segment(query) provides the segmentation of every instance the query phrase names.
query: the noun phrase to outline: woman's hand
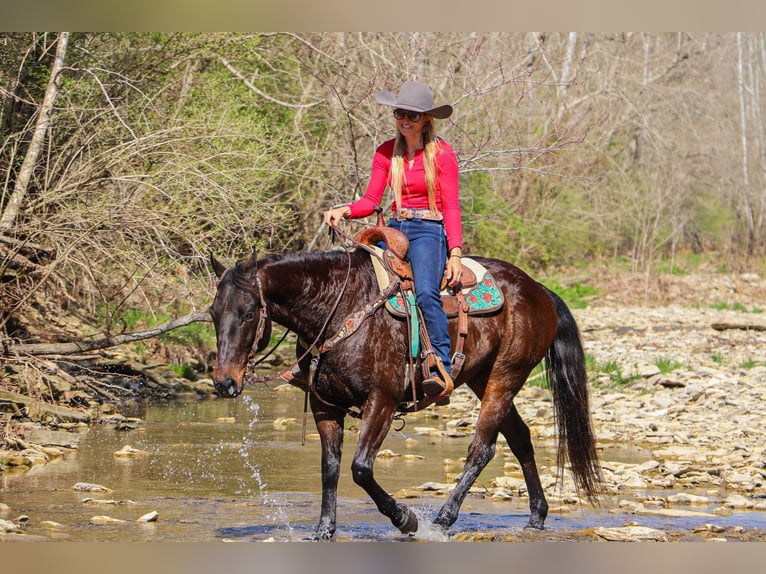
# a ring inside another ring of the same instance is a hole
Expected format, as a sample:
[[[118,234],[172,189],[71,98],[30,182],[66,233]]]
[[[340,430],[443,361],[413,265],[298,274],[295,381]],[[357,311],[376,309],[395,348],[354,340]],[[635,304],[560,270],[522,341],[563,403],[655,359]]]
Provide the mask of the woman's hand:
[[[347,218],[351,213],[350,209],[348,205],[343,205],[334,207],[324,213],[324,221],[327,225],[332,227],[336,227],[338,222],[342,219]]]
[[[453,254],[451,253],[448,259],[446,268],[447,272],[448,284],[451,287],[456,287],[460,281],[462,273],[461,255],[457,253]]]

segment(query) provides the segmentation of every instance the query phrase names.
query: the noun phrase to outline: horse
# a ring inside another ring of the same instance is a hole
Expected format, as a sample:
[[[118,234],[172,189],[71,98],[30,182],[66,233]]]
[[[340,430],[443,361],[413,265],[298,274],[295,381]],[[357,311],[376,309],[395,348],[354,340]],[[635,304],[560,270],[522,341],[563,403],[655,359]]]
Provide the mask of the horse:
[[[252,352],[261,352],[268,345],[273,321],[297,335],[294,385],[305,390],[321,443],[321,512],[311,539],[328,541],[336,532],[336,509],[345,417],[351,413],[360,417],[358,441],[351,465],[352,480],[370,496],[381,513],[404,535],[413,535],[418,529],[418,518],[408,506],[395,500],[376,480],[373,469],[376,456],[403,403],[413,396],[406,382],[411,354],[407,322],[378,307],[352,333],[318,355],[307,352],[340,331],[353,312],[372,306],[381,294],[369,253],[361,249],[334,249],[304,253],[271,254],[259,259],[255,253],[228,269],[211,254],[210,260],[218,282],[210,313],[215,327],[217,350],[212,379],[218,396],[235,397],[241,393]],[[538,473],[529,428],[521,418],[513,402],[535,366],[544,360],[558,436],[557,464],[560,472],[568,459],[577,490],[598,506],[601,476],[590,417],[585,357],[578,326],[569,308],[559,296],[514,265],[494,258],[474,257],[489,270],[506,298],[501,309],[487,316],[469,318],[462,370],[454,381],[455,387],[466,384],[481,401],[474,435],[469,445],[463,474],[431,523],[447,536],[473,483],[494,455],[497,437],[501,433],[521,466],[528,491],[530,514],[527,528],[543,529],[549,508]],[[450,319],[450,334],[454,347],[458,320]]]

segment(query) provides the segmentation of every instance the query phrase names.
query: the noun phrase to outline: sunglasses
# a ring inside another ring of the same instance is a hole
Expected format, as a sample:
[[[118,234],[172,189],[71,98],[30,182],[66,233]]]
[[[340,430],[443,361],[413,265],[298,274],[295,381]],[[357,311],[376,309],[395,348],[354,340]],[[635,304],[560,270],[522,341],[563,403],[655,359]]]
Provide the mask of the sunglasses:
[[[393,113],[395,118],[399,120],[407,119],[412,122],[418,122],[424,114],[419,112],[401,109],[394,109]]]

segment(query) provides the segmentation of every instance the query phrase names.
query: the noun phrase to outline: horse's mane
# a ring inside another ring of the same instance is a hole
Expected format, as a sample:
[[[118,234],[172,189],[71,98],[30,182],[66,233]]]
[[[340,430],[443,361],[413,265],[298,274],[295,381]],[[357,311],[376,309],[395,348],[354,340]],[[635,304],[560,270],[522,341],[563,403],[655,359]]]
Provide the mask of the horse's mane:
[[[345,250],[336,249],[307,252],[295,252],[273,253],[264,256],[257,261],[257,269],[264,269],[276,265],[284,265],[295,269],[316,270],[318,274],[339,272],[345,274],[348,267],[349,255]],[[252,291],[255,287],[245,268],[249,261],[248,259],[240,259],[221,281],[229,281],[239,288]],[[367,268],[367,272],[370,276],[374,275],[368,254],[361,250],[352,250],[350,254],[351,269],[359,272]]]

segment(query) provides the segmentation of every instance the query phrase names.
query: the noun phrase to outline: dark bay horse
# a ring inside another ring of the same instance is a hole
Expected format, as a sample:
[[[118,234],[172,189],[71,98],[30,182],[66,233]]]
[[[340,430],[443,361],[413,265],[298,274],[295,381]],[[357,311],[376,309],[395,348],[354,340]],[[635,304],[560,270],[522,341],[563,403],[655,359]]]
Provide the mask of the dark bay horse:
[[[445,533],[455,521],[470,487],[493,456],[498,433],[502,434],[522,467],[529,495],[530,515],[528,527],[543,529],[548,507],[537,469],[529,430],[512,402],[534,367],[545,358],[554,414],[558,429],[560,470],[568,458],[576,486],[596,504],[600,482],[600,471],[590,419],[584,353],[575,319],[560,297],[511,264],[499,260],[476,257],[488,269],[504,293],[505,305],[491,316],[470,317],[464,350],[466,359],[455,385],[467,384],[482,402],[461,478],[433,521]],[[255,255],[228,270],[211,256],[212,264],[219,281],[211,312],[217,336],[217,355],[213,378],[218,394],[233,397],[241,392],[251,351],[261,351],[268,343],[272,320],[297,334],[304,345],[331,337],[342,328],[345,319],[374,301],[380,293],[368,252],[359,249],[347,252],[337,250],[268,256],[258,261]],[[377,309],[354,333],[320,356],[312,371],[303,347],[296,349],[302,371],[315,376],[309,403],[321,441],[322,489],[321,514],[313,535],[314,539],[330,539],[336,530],[336,504],[345,417],[352,408],[362,411],[359,436],[351,467],[353,479],[402,533],[412,534],[418,529],[417,517],[406,505],[396,501],[375,480],[373,464],[400,404],[408,400],[405,381],[409,353],[406,321],[395,318],[384,309]],[[293,383],[306,389],[307,376],[301,376]],[[450,334],[455,341],[456,319],[450,320]]]

